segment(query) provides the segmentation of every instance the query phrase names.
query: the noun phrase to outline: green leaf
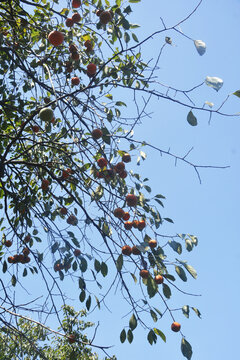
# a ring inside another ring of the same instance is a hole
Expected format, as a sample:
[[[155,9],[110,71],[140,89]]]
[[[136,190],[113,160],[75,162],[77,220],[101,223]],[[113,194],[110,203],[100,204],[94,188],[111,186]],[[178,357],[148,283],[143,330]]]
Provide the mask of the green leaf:
[[[101,270],[101,263],[96,259],[95,258],[94,267],[97,273]]]
[[[86,285],[84,279],[80,277],[79,280],[79,288],[82,290],[86,289]]]
[[[129,326],[132,331],[137,327],[137,320],[134,314],[133,314],[130,319],[129,322]]]
[[[28,269],[24,268],[23,275],[23,277],[27,276],[27,270]]]
[[[169,299],[171,296],[171,290],[169,286],[166,284],[164,283],[162,284],[163,288],[163,293],[165,296],[165,297]]]
[[[186,264],[184,264],[184,266],[186,269],[195,280],[197,277],[197,273],[195,269],[190,265]]]
[[[149,276],[147,280],[147,290],[149,297],[150,298],[154,297],[158,290],[158,287],[154,280]]]
[[[121,271],[123,264],[123,256],[124,255],[120,254],[116,262],[116,266],[118,271]]]
[[[191,307],[194,312],[196,313],[199,318],[201,318],[201,314],[199,310],[197,308],[193,307]]]
[[[4,274],[7,270],[7,263],[4,259],[3,266],[2,270]]]
[[[150,312],[152,318],[154,322],[157,322],[158,318],[156,313],[151,309]]]
[[[59,247],[59,243],[57,242],[56,242],[52,245],[51,249],[52,253],[55,253]]]
[[[126,333],[125,329],[123,329],[120,334],[120,339],[121,343],[124,343],[126,339]]]
[[[182,311],[184,315],[188,318],[189,318],[189,312],[190,308],[189,310],[189,305],[185,305],[182,307]]]
[[[11,279],[11,282],[14,287],[15,287],[17,280],[15,275],[13,275]]]
[[[148,341],[152,346],[153,342],[155,343],[157,342],[157,338],[155,332],[152,330],[150,330],[147,337]]]
[[[165,221],[172,223],[174,223],[174,221],[172,219],[168,218],[164,218]]]
[[[185,282],[187,281],[187,277],[185,272],[183,268],[178,266],[175,266],[175,270],[178,275],[181,279],[181,280]]]
[[[175,241],[169,240],[168,245],[169,243],[169,245],[173,250],[179,254],[183,253],[182,252],[182,245],[179,243]]]
[[[193,111],[190,111],[187,116],[187,120],[190,125],[192,126],[196,126],[197,124],[197,119],[192,112]]]
[[[80,269],[83,273],[84,272],[87,270],[88,265],[86,260],[82,257],[81,260]]]
[[[234,95],[240,98],[240,90],[238,90],[234,92],[233,95]]]
[[[91,296],[89,296],[86,302],[86,307],[89,312],[91,305]]]
[[[138,38],[137,37],[134,33],[132,33],[132,37],[135,42],[139,42]]]
[[[124,34],[124,40],[127,44],[130,40],[130,37],[128,33],[126,31]]]
[[[191,360],[192,356],[192,348],[190,344],[186,339],[182,338],[181,345],[181,349],[183,356],[187,358],[189,360]]]
[[[104,277],[107,276],[108,272],[108,268],[106,263],[102,262],[101,265],[101,272]]]
[[[190,251],[188,252],[192,251],[193,247],[193,245],[190,239],[186,239],[185,242],[185,244],[187,251]]]
[[[130,273],[135,283],[137,283],[137,279],[135,275],[132,273]]]
[[[133,339],[133,334],[131,330],[129,329],[127,333],[127,338],[129,343],[132,343]]]
[[[83,302],[84,302],[84,301],[86,297],[86,292],[83,290],[82,290],[79,296],[80,301]]]
[[[166,341],[166,337],[164,333],[160,330],[156,328],[153,329],[155,333],[156,334],[161,337],[161,338],[165,343]]]

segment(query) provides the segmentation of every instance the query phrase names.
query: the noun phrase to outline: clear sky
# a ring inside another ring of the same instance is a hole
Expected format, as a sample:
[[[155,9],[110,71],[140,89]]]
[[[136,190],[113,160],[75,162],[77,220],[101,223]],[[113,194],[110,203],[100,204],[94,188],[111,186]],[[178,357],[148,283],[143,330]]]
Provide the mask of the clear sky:
[[[182,156],[193,146],[189,159],[193,163],[202,165],[231,166],[226,170],[208,169],[200,170],[202,184],[200,185],[193,168],[180,162],[174,167],[174,160],[167,156],[160,157],[159,154],[146,149],[148,158],[141,168],[141,172],[151,179],[153,193],[161,193],[166,196],[164,215],[174,219],[174,225],[165,228],[167,233],[192,233],[199,237],[199,246],[191,253],[186,253],[186,260],[196,268],[198,273],[197,281],[189,279],[188,284],[183,284],[182,289],[203,295],[199,297],[183,297],[176,292],[174,303],[180,306],[187,304],[198,307],[203,315],[201,321],[193,312],[187,320],[180,312],[178,318],[182,325],[184,334],[193,346],[193,360],[212,359],[222,360],[235,358],[238,352],[239,314],[239,274],[240,247],[239,243],[240,163],[240,147],[239,143],[240,125],[240,118],[214,116],[209,126],[207,113],[194,112],[199,124],[195,127],[191,127],[186,120],[188,110],[162,100],[152,99],[148,111],[154,113],[151,119],[145,119],[135,132],[137,138],[148,141],[164,150],[170,148],[173,153]],[[208,75],[223,78],[224,84],[218,93],[205,85],[194,93],[194,99],[202,105],[204,101],[214,102],[216,108],[230,94],[240,88],[239,75],[239,58],[240,54],[239,35],[240,1],[234,0],[205,0],[195,14],[181,26],[181,30],[191,38],[203,40],[208,45],[205,55],[199,56],[192,42],[176,33],[169,33],[174,45],[165,51],[159,63],[158,81],[183,89],[188,89],[203,82]],[[167,337],[167,345],[160,341],[156,345],[150,346],[143,331],[136,329],[134,343],[121,345],[119,339],[119,331],[125,322],[119,320],[119,309],[123,309],[120,294],[107,300],[108,307],[113,308],[113,313],[106,312],[101,318],[105,324],[100,327],[96,341],[105,343],[116,344],[113,350],[119,360],[138,359],[163,359],[174,360],[183,358],[180,352],[181,335],[172,333],[169,327],[169,319],[159,321],[156,326],[164,331]],[[160,16],[164,19],[166,26],[175,24],[191,11],[198,2],[194,0],[186,1],[172,0],[166,1],[144,0],[140,3],[131,5],[134,11],[131,20],[142,25],[136,33],[140,39],[161,27]],[[149,59],[155,57],[161,47],[165,35],[161,35],[148,43],[147,47],[143,48]],[[234,113],[240,112],[240,99],[232,95],[224,108],[225,112]]]
[[[188,283],[178,282],[182,290],[196,294],[202,297],[188,296],[173,290],[173,304],[179,308],[185,305],[195,306],[201,311],[202,320],[190,311],[190,319],[186,319],[180,311],[175,319],[181,323],[183,332],[193,348],[193,360],[212,359],[222,360],[235,358],[238,352],[239,312],[239,271],[240,249],[239,241],[240,165],[240,117],[226,117],[214,115],[209,125],[208,113],[193,111],[198,120],[198,126],[194,127],[190,126],[186,119],[189,110],[171,102],[152,98],[147,109],[152,118],[145,118],[135,131],[135,139],[144,140],[165,151],[170,148],[171,152],[181,157],[194,147],[187,160],[197,165],[231,166],[225,169],[200,169],[201,184],[192,166],[179,161],[176,166],[172,157],[158,153],[146,148],[147,158],[138,169],[134,161],[130,164],[145,177],[149,178],[153,194],[162,193],[166,198],[161,216],[173,218],[174,224],[167,224],[160,230],[165,234],[188,233],[198,236],[199,244],[193,252],[182,255],[197,270],[198,280],[188,277]],[[239,37],[240,0],[204,0],[198,10],[188,21],[181,25],[181,31],[192,39],[202,40],[206,43],[207,51],[203,56],[199,56],[192,41],[173,31],[156,36],[141,48],[146,60],[155,59],[165,41],[165,36],[171,37],[173,45],[166,47],[160,59],[156,81],[181,89],[187,90],[202,83],[207,76],[215,76],[223,79],[224,85],[218,92],[205,85],[193,92],[193,99],[200,107],[206,101],[215,103],[213,110],[218,107],[228,95],[240,89],[239,72],[239,64],[240,52]],[[112,292],[105,303],[110,310],[96,311],[89,316],[89,320],[100,323],[94,343],[101,345],[115,345],[109,353],[116,354],[118,360],[128,360],[165,359],[170,360],[183,359],[180,350],[181,335],[170,331],[171,319],[167,316],[157,322],[156,327],[162,330],[168,339],[166,344],[159,340],[156,345],[149,345],[146,338],[147,334],[140,327],[135,330],[133,344],[120,344],[119,333],[127,322],[122,316],[128,312],[119,293]],[[140,41],[162,27],[161,16],[167,27],[173,26],[192,11],[197,4],[196,0],[181,1],[177,0],[162,1],[156,0],[143,0],[137,4],[131,4],[133,11],[130,18],[131,22],[140,24],[141,28],[135,31]],[[231,95],[223,109],[225,113],[240,113],[240,99]],[[69,296],[77,299],[73,304],[77,310],[82,307],[71,282],[65,283]],[[129,98],[127,111],[131,114],[135,111],[132,98]],[[103,354],[99,352],[100,359]]]

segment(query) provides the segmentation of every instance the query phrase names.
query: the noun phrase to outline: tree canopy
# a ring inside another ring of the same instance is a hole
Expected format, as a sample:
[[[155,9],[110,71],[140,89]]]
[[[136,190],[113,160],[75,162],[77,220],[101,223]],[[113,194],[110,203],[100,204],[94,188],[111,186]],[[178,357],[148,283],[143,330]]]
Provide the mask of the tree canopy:
[[[184,253],[193,251],[199,242],[194,234],[165,235],[163,231],[165,224],[174,222],[163,208],[165,200],[163,193],[152,194],[150,180],[135,169],[147,158],[145,149],[149,148],[192,166],[200,179],[199,166],[189,161],[186,155],[181,157],[136,138],[133,131],[149,116],[148,105],[152,99],[173,102],[187,109],[186,117],[190,126],[197,126],[197,113],[202,111],[210,115],[229,115],[222,110],[226,98],[218,109],[214,109],[212,103],[198,104],[192,97],[193,92],[205,84],[218,91],[223,83],[222,79],[208,76],[203,83],[195,85],[189,90],[183,90],[160,83],[155,74],[162,55],[169,46],[173,46],[169,32],[180,34],[193,43],[193,50],[203,56],[206,50],[205,41],[192,39],[180,30],[180,26],[196,12],[202,1],[197,2],[191,12],[177,24],[167,27],[162,19],[158,30],[142,39],[137,37],[138,24],[134,23],[134,6],[141,5],[141,0],[116,1],[88,0],[59,1],[37,0],[10,0],[0,2],[0,92],[0,222],[2,241],[0,252],[1,262],[1,341],[10,340],[6,354],[35,354],[50,359],[61,359],[62,353],[69,358],[98,359],[86,345],[96,346],[93,341],[79,335],[89,325],[77,323],[74,331],[64,325],[77,313],[67,305],[70,301],[64,287],[65,281],[73,281],[75,295],[87,310],[102,309],[105,299],[114,288],[128,305],[128,315],[125,328],[119,329],[120,341],[132,343],[136,326],[145,328],[148,342],[166,341],[165,330],[155,323],[163,317],[169,317],[169,328],[181,334],[181,352],[189,360],[192,356],[192,348],[186,337],[174,308],[177,300],[172,294],[176,290],[184,294],[184,284],[189,277],[197,278],[196,269],[184,260]],[[28,338],[45,341],[52,317],[58,324],[61,335],[54,346],[34,344]],[[156,41],[159,47],[159,54],[152,64],[142,50],[148,41]],[[84,342],[84,347],[73,347],[69,342],[69,332]],[[36,279],[37,288],[29,294],[25,289],[31,275]],[[191,310],[201,317],[200,310],[185,305],[178,310],[188,317]],[[23,305],[20,299],[24,292],[29,300]],[[16,333],[22,333],[20,349]],[[108,357],[107,346],[99,346]],[[58,312],[63,304],[65,311]],[[233,95],[240,96],[238,90]]]

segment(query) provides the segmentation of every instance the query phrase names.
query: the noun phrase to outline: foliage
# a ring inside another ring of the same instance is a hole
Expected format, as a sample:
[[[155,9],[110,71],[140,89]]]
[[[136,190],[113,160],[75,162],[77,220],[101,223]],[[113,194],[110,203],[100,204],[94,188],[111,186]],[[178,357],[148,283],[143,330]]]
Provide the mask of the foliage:
[[[47,313],[55,318],[66,334],[69,330],[61,321],[57,308],[67,300],[64,290],[64,280],[73,279],[80,302],[89,310],[101,307],[114,285],[127,304],[130,315],[125,327],[120,333],[120,340],[132,343],[134,330],[140,325],[147,329],[146,338],[151,345],[159,338],[166,342],[166,335],[154,325],[163,316],[169,315],[171,325],[175,318],[169,300],[173,298],[173,288],[182,292],[180,283],[186,282],[189,276],[197,278],[196,270],[179,256],[193,250],[198,244],[197,236],[188,234],[165,235],[161,229],[174,221],[163,213],[165,197],[161,193],[153,195],[148,179],[135,172],[134,165],[129,164],[131,159],[137,159],[135,164],[140,165],[146,158],[145,148],[150,147],[161,153],[193,166],[199,177],[198,166],[191,163],[185,157],[180,157],[135,138],[133,129],[148,116],[147,107],[151,97],[177,103],[188,108],[187,120],[190,125],[197,126],[196,112],[202,111],[208,113],[210,118],[214,114],[221,114],[221,107],[217,110],[196,104],[191,99],[191,93],[203,83],[187,91],[176,89],[160,84],[155,78],[155,71],[162,54],[173,42],[167,35],[162,42],[158,58],[153,68],[144,58],[142,50],[145,44],[162,34],[168,35],[170,31],[180,33],[178,26],[187,20],[197,9],[202,0],[189,15],[179,23],[171,27],[166,27],[163,20],[161,29],[141,40],[136,35],[138,25],[131,22],[133,10],[132,6],[141,0],[117,1],[99,0],[83,1],[79,9],[72,9],[69,1],[63,9],[60,1],[17,0],[0,3],[1,47],[0,87],[1,95],[0,106],[0,224],[2,236],[1,257],[2,270],[1,281],[1,307],[4,315],[0,320],[6,323],[1,335],[6,331],[10,340],[9,349],[15,353],[23,351],[29,355],[36,350],[21,337],[26,350],[20,349],[14,338],[16,334],[11,320],[17,309],[19,315],[32,310],[32,303],[36,303],[38,314]],[[39,345],[49,334],[29,322],[19,321],[18,326],[20,333],[29,335],[34,338],[46,356],[59,356],[60,348],[70,359],[74,347],[69,345],[64,337],[56,339],[56,345]],[[32,295],[31,302],[22,307],[15,300],[15,291],[20,293],[31,275],[37,278],[40,293]],[[192,350],[181,330],[181,347],[183,355],[189,359],[192,355]],[[205,42],[187,37],[195,46],[200,56],[206,52]],[[207,77],[205,84],[219,90],[223,83],[221,79]],[[130,215],[130,225],[114,212],[120,208]],[[107,11],[110,20],[106,25],[99,14],[99,10]],[[57,29],[65,36],[54,40],[48,35]],[[72,24],[71,15],[79,12],[81,20]],[[156,275],[163,275],[164,283],[158,285],[154,279]],[[84,347],[86,359],[95,358],[91,351]],[[183,314],[189,318],[190,306],[184,305]],[[129,98],[137,111],[132,114]],[[41,303],[36,302],[40,295],[46,295]],[[192,308],[200,318],[199,309]],[[81,327],[76,329],[76,334],[82,331]],[[66,320],[72,316],[68,311]],[[13,316],[7,309],[14,310]],[[161,303],[161,311],[156,304]],[[132,201],[127,200],[130,193]],[[46,309],[48,301],[51,305]]]
[[[66,335],[59,332],[52,333],[51,329],[48,329],[41,324],[36,324],[24,318],[20,318],[15,326],[5,326],[0,329],[0,346],[1,350],[0,359],[5,360],[14,360],[20,358],[26,360],[34,359],[63,360],[67,359],[72,360],[98,360],[98,356],[88,347],[86,345],[89,341],[83,333],[86,329],[93,326],[94,324],[78,319],[87,316],[85,311],[76,312],[71,306],[64,306],[63,311],[64,317],[59,331],[63,330],[67,334],[75,336],[75,340],[73,343],[69,343],[68,337]]]

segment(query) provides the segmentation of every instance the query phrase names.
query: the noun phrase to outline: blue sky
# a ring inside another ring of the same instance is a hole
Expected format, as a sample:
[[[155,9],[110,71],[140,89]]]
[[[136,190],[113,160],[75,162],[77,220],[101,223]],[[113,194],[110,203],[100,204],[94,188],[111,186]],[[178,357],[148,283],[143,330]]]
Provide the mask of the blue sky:
[[[184,297],[176,292],[174,303],[180,306],[187,304],[198,307],[203,315],[201,321],[192,312],[188,320],[179,312],[179,320],[182,324],[184,334],[193,346],[193,360],[234,358],[238,350],[239,286],[239,261],[240,257],[239,230],[240,175],[239,168],[240,153],[239,138],[240,129],[239,118],[214,116],[209,126],[207,113],[194,112],[199,124],[195,127],[191,127],[186,120],[188,110],[167,101],[153,99],[149,109],[154,113],[151,119],[145,119],[135,132],[136,137],[148,141],[164,150],[170,148],[173,153],[182,156],[193,146],[189,160],[196,164],[204,165],[231,166],[227,169],[204,169],[200,171],[202,182],[201,186],[192,167],[179,162],[175,168],[173,159],[166,156],[161,157],[155,152],[146,149],[148,156],[140,171],[151,179],[153,193],[159,192],[166,196],[164,215],[174,219],[174,225],[169,225],[166,229],[166,233],[192,233],[199,237],[199,246],[185,257],[198,271],[198,280],[190,280],[181,289],[203,295],[199,297]],[[184,33],[194,39],[201,39],[207,44],[207,50],[204,56],[199,56],[192,42],[185,38],[173,33],[169,33],[175,46],[170,46],[164,53],[160,61],[160,68],[157,72],[158,80],[171,86],[186,89],[201,83],[208,76],[216,76],[223,79],[224,85],[218,93],[205,85],[194,93],[194,98],[201,102],[210,101],[219,106],[228,94],[240,89],[239,76],[239,26],[240,2],[235,0],[225,1],[204,1],[196,13],[180,27]],[[134,343],[121,345],[118,339],[119,329],[124,322],[118,319],[119,309],[123,306],[118,296],[113,296],[107,303],[111,308],[115,304],[112,314],[105,312],[102,318],[106,323],[100,327],[97,339],[100,343],[105,341],[116,345],[113,349],[119,360],[134,358],[139,360],[165,358],[172,360],[181,358],[180,347],[181,335],[172,333],[168,326],[169,319],[159,321],[157,325],[167,335],[167,345],[160,341],[155,346],[150,346],[143,331],[136,329]],[[175,24],[196,6],[196,1],[181,2],[171,0],[167,2],[149,0],[133,6],[132,21],[141,24],[141,29],[136,33],[140,39],[161,27],[160,16],[164,19],[167,26]],[[161,36],[149,43],[143,50],[149,58],[155,57],[165,37]],[[224,108],[225,111],[232,114],[240,111],[240,99],[232,96]]]
[[[201,321],[192,311],[188,320],[180,312],[176,314],[176,320],[181,323],[184,334],[193,347],[193,360],[234,358],[238,350],[239,285],[239,260],[240,256],[239,233],[240,174],[239,170],[240,156],[239,135],[240,131],[239,118],[214,115],[209,126],[207,113],[193,111],[198,120],[198,126],[192,127],[186,122],[187,114],[189,110],[171,102],[152,98],[148,108],[152,118],[145,118],[140,126],[135,129],[135,138],[143,140],[166,151],[170,148],[172,153],[182,157],[193,147],[188,160],[197,165],[231,166],[226,169],[200,169],[201,185],[192,166],[179,161],[176,167],[172,158],[146,148],[147,158],[138,168],[135,164],[136,157],[131,164],[134,169],[150,179],[153,194],[162,193],[166,198],[162,215],[173,219],[175,224],[166,224],[161,231],[165,234],[188,233],[198,236],[200,245],[190,253],[185,252],[184,257],[198,272],[198,280],[189,279],[187,283],[178,282],[182,290],[196,294],[201,294],[201,297],[189,296],[173,291],[174,307],[180,308],[184,305],[196,306],[201,311],[202,317]],[[207,46],[207,51],[203,56],[199,56],[192,41],[173,31],[155,37],[141,48],[146,60],[155,59],[164,41],[165,36],[171,36],[174,45],[166,47],[160,60],[156,81],[181,89],[188,89],[203,82],[208,75],[223,78],[224,84],[218,93],[211,88],[204,85],[193,93],[193,100],[201,106],[206,101],[213,102],[217,108],[229,94],[240,89],[239,76],[239,26],[240,2],[236,0],[225,1],[221,0],[204,0],[198,10],[188,21],[181,25],[181,30],[190,38],[203,40]],[[165,333],[167,340],[165,345],[160,339],[156,345],[150,346],[146,340],[147,333],[138,327],[134,332],[134,340],[132,344],[120,344],[119,333],[128,322],[129,317],[121,318],[129,311],[122,299],[121,294],[112,292],[106,300],[106,304],[111,310],[96,311],[89,316],[89,320],[101,323],[94,342],[101,345],[115,345],[111,351],[120,360],[138,359],[139,360],[164,358],[170,360],[181,359],[180,344],[181,336],[170,331],[171,320],[168,315],[155,325]],[[140,29],[135,31],[140,41],[161,27],[160,16],[169,27],[177,23],[197,5],[197,0],[182,1],[176,0],[163,1],[143,0],[138,4],[131,4],[133,11],[130,20],[141,25]],[[224,108],[224,112],[233,114],[240,111],[240,99],[231,95]],[[70,281],[66,285],[66,294],[78,299],[72,303],[77,309],[82,306]],[[127,112],[134,114],[135,110],[131,97],[129,97]],[[22,300],[25,295],[19,294],[18,301]],[[120,101],[122,94],[119,90]]]

